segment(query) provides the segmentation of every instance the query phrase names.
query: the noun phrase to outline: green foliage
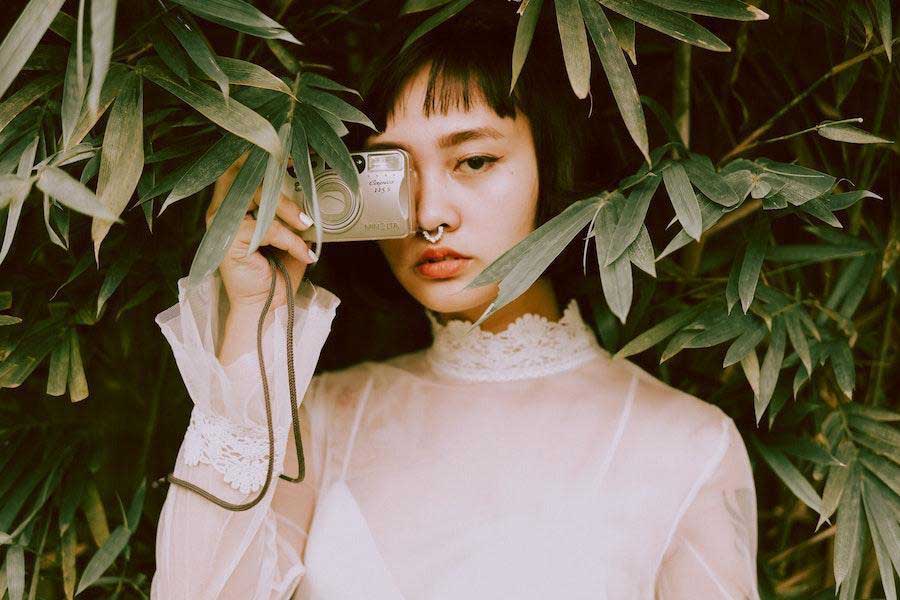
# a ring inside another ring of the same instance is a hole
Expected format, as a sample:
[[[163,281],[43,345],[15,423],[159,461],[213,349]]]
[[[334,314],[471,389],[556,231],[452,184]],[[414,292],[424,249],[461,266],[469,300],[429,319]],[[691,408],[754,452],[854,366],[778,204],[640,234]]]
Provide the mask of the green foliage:
[[[500,293],[476,325],[528,289],[571,241],[584,232],[585,292],[590,298],[599,335],[616,357],[641,361],[670,383],[724,407],[742,427],[755,468],[760,516],[759,572],[763,598],[878,597],[896,598],[894,574],[900,567],[900,436],[892,373],[896,362],[898,225],[897,190],[898,74],[892,56],[895,12],[887,0],[743,3],[737,0],[522,0],[507,7],[520,15],[515,42],[509,52],[513,86],[527,59],[536,28],[550,24],[561,41],[564,71],[576,96],[606,103],[607,135],[614,143],[607,160],[639,165],[609,188],[580,199],[487,267],[469,286],[499,283]],[[358,177],[344,139],[348,123],[376,127],[351,101],[357,90],[336,81],[359,79],[369,48],[399,15],[411,25],[408,44],[460,13],[476,0],[406,0],[384,15],[365,2],[305,3],[229,0],[29,1],[14,11],[0,44],[0,270],[0,445],[0,598],[146,596],[153,567],[154,520],[166,492],[145,480],[168,471],[186,422],[186,402],[167,347],[152,325],[152,316],[173,303],[184,271],[194,283],[217,267],[257,186],[263,188],[255,245],[273,216],[279,174],[290,159],[319,220],[310,153],[324,157],[355,188]],[[211,184],[243,154],[246,158],[208,229],[202,218]],[[688,112],[666,110],[673,88],[694,96]],[[127,513],[122,505],[111,533],[107,509],[121,491],[132,497]],[[690,68],[666,71],[677,51]],[[590,240],[598,262],[587,273]],[[347,62],[335,77],[327,63]],[[797,46],[816,31],[814,47]]]

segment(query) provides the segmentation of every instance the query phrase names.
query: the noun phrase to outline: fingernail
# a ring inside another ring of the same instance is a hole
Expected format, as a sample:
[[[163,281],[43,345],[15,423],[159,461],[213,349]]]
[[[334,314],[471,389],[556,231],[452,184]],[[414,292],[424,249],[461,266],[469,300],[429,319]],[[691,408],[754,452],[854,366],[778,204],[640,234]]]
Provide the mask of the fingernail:
[[[313,250],[309,249],[308,248],[308,253],[310,260],[311,263],[315,263],[318,259],[318,258],[316,254]]]
[[[313,224],[313,220],[305,213],[301,211],[299,217],[299,218],[301,222],[305,227],[309,227]]]

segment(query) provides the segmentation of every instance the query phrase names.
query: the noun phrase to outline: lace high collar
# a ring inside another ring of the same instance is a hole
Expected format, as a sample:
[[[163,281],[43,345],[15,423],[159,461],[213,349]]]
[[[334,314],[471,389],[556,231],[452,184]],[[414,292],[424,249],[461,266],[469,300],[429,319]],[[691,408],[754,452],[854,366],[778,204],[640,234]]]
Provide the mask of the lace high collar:
[[[581,365],[604,351],[598,344],[590,327],[583,320],[574,297],[569,302],[558,322],[533,313],[527,313],[520,316],[503,331],[495,333],[477,328],[468,333],[473,322],[460,319],[453,319],[442,325],[430,310],[426,310],[434,340],[432,346],[426,350],[426,357],[435,370],[451,377],[471,381],[507,381],[540,377],[569,370]]]

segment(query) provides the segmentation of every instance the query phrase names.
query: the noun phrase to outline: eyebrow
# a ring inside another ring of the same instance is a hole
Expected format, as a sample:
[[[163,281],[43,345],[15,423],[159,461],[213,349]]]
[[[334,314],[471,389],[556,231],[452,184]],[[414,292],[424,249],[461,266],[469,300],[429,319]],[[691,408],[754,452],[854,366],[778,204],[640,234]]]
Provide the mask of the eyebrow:
[[[441,137],[438,141],[438,146],[443,149],[451,148],[472,140],[487,138],[496,139],[501,139],[505,137],[502,133],[493,127],[489,126],[474,128],[452,132]],[[399,148],[410,152],[410,149],[404,144],[398,142],[394,142],[389,141],[381,141],[365,146],[365,150],[370,151],[394,148]]]

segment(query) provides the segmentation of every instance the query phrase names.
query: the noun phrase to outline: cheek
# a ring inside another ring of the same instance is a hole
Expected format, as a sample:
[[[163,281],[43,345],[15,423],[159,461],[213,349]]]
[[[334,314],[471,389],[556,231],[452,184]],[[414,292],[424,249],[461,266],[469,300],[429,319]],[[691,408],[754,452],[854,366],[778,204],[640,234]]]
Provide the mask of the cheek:
[[[477,222],[482,223],[493,232],[498,243],[504,250],[528,235],[533,230],[537,210],[538,186],[536,169],[531,165],[517,165],[497,174],[485,196],[486,202],[481,203],[473,209],[478,211]]]
[[[392,269],[394,269],[398,262],[402,254],[402,241],[397,239],[388,239],[384,240],[378,240],[377,243],[386,260]]]

